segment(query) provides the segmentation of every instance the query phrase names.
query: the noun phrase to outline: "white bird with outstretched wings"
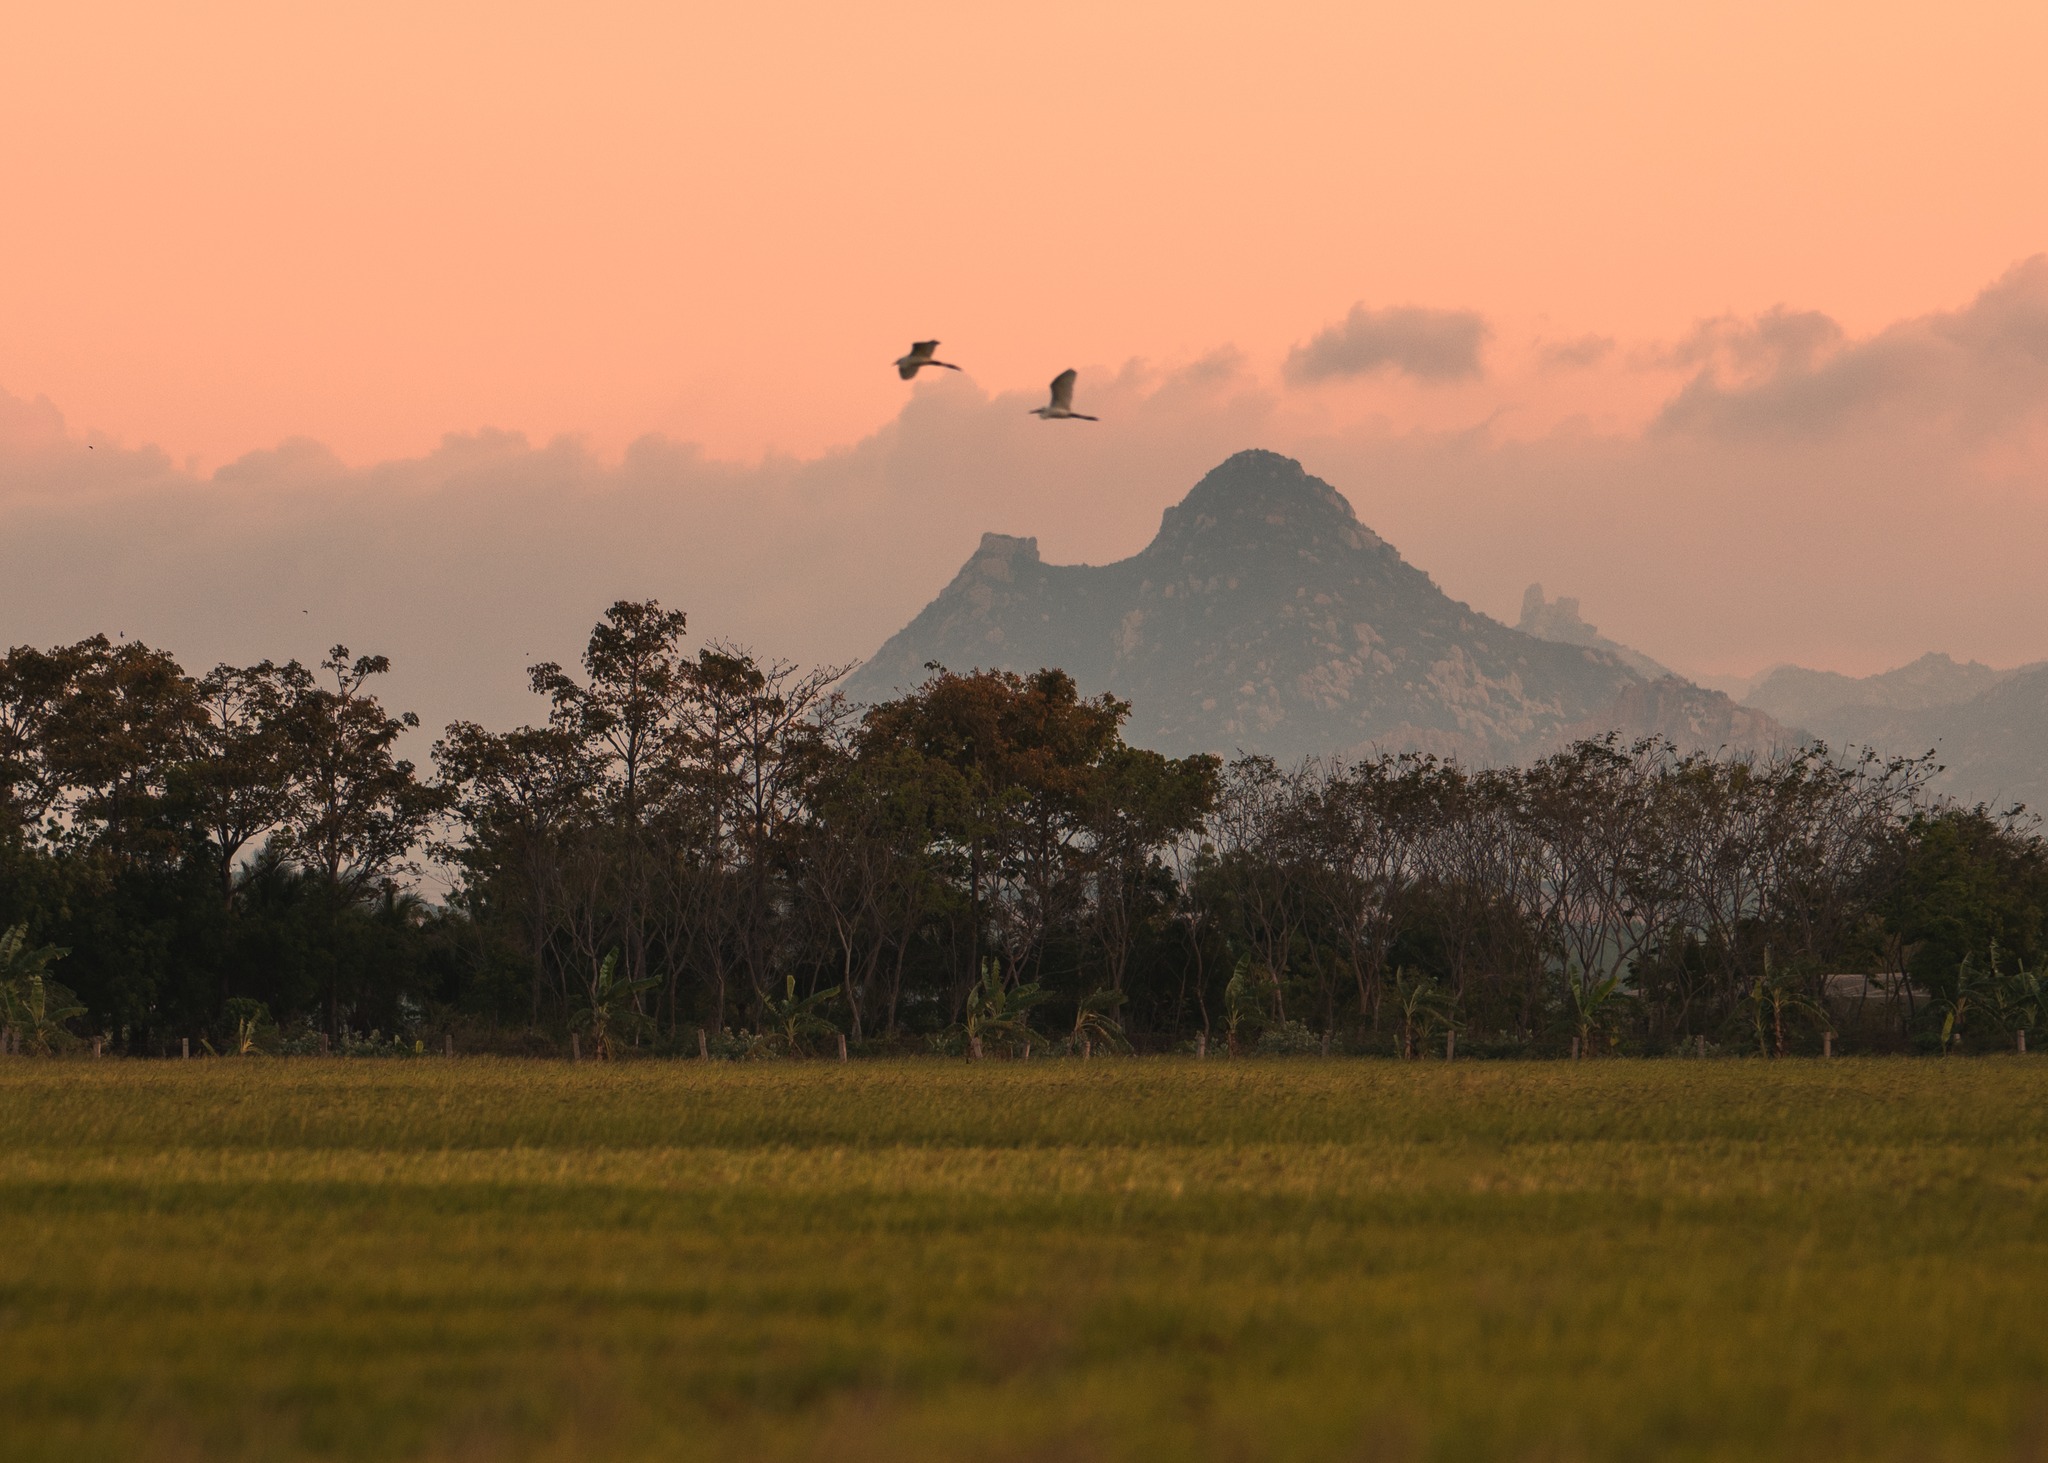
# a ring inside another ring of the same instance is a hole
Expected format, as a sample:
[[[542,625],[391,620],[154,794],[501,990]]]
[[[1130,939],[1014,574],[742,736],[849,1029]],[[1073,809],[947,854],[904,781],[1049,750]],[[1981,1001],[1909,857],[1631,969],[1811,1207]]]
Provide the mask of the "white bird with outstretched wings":
[[[920,369],[928,365],[957,371],[962,369],[956,365],[935,359],[935,353],[940,342],[936,340],[914,342],[909,353],[897,359],[894,363],[902,379],[907,380],[914,378]]]
[[[1030,411],[1045,420],[1062,419],[1074,419],[1097,421],[1097,417],[1073,410],[1072,403],[1077,374],[1075,369],[1070,368],[1060,373],[1050,384],[1051,397],[1048,405]]]

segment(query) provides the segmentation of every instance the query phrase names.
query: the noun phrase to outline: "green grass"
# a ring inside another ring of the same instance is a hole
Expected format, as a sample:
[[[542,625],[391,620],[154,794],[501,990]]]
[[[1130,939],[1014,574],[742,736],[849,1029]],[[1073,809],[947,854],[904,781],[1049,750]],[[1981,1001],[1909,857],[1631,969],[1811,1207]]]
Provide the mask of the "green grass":
[[[2048,1063],[2009,1059],[1428,1064],[1147,1060],[1030,1064],[563,1065],[498,1061],[0,1062],[0,1455],[24,1458],[1544,1458],[2048,1457]]]

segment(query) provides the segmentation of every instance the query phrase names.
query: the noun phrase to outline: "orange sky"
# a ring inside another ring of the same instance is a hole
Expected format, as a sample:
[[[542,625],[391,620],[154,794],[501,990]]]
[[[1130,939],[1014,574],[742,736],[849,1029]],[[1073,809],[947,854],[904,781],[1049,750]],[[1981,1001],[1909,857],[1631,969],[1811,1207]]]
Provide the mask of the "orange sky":
[[[1722,311],[1750,316],[1780,302],[1827,311],[1854,335],[1962,302],[2015,262],[2048,247],[2048,8],[2040,5],[1532,4],[695,5],[119,4],[15,0],[0,13],[0,390],[54,401],[74,427],[212,465],[301,434],[358,463],[426,451],[451,429],[584,433],[603,454],[653,430],[744,460],[767,450],[811,456],[887,423],[905,395],[885,364],[913,334],[937,334],[986,390],[1037,389],[1058,368],[1185,363],[1233,346],[1256,376],[1357,303],[1477,309],[1493,326],[1488,361],[1511,381],[1541,342],[1601,333],[1638,352]],[[1618,364],[1570,387],[1529,387],[1540,418],[1640,419],[1663,397]],[[1395,424],[1441,425],[1458,391],[1376,383],[1353,393]]]

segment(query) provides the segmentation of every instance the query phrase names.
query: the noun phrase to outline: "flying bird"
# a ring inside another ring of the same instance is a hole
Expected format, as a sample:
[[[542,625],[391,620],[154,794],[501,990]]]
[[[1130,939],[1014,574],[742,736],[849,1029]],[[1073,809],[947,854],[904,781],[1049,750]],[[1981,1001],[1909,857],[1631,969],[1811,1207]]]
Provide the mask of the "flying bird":
[[[1051,396],[1047,406],[1031,409],[1031,413],[1047,420],[1068,418],[1095,421],[1099,418],[1072,410],[1072,401],[1077,371],[1071,368],[1054,378],[1050,385]]]
[[[924,366],[934,366],[957,371],[962,369],[954,364],[937,360],[934,354],[939,344],[936,340],[914,342],[909,353],[897,359],[894,363],[902,379],[910,381]]]

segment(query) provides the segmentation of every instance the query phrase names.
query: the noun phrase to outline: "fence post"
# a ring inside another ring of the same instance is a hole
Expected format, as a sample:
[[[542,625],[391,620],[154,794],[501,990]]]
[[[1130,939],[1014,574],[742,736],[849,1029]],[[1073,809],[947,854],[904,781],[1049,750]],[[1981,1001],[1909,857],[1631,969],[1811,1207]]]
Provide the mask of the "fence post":
[[[324,1056],[330,1055],[331,1051],[330,1040],[329,1034],[323,1031],[321,1034],[321,1054]]]
[[[1090,1038],[1084,1037],[1082,1043],[1082,1056],[1085,1061],[1092,1057],[1092,1042]]]
[[[1330,1033],[1324,1032],[1321,1038],[1321,1057],[1327,1058],[1330,1054],[1331,1042]]]
[[[844,1033],[837,1033],[837,1040],[838,1060],[843,1063],[848,1060],[847,1040]]]
[[[1207,1031],[1197,1032],[1196,1041],[1196,1055],[1198,1059],[1206,1059]]]
[[[708,1060],[708,1043],[705,1029],[699,1028],[696,1033],[700,1059]]]
[[[1032,1042],[1027,1039],[1023,1045],[1022,1060],[1027,1062],[1031,1059],[1032,1046]]]
[[[982,1039],[978,1036],[969,1036],[969,1059],[973,1061],[980,1061],[983,1056]]]
[[[571,1046],[572,1062],[580,1062],[581,1058],[579,1034],[571,1032]]]
[[[1575,1061],[1580,1058],[1581,1038],[1574,1036],[1571,1042],[1571,1059]]]
[[[97,1060],[101,1058],[102,1052],[103,1037],[96,1036],[93,1040],[92,1054],[94,1059]]]
[[[1831,1059],[1834,1036],[1832,1032],[1823,1032],[1823,1059]]]
[[[185,1037],[181,1039],[181,1059],[189,1060],[190,1056],[190,1037]]]
[[[1445,1057],[1446,1061],[1452,1061],[1455,1057],[1455,1040],[1456,1032],[1447,1030],[1446,1038]]]
[[[454,1054],[454,1050],[452,1033],[444,1034],[444,1055],[451,1058]]]
[[[2017,1045],[2016,1049],[2018,1054],[2023,1055],[2026,1053],[2026,1033],[2024,1029],[2019,1029],[2016,1034]]]
[[[1696,1036],[1696,1054],[1699,1058],[1704,1059],[1706,1055],[1706,1038],[1703,1033]]]

